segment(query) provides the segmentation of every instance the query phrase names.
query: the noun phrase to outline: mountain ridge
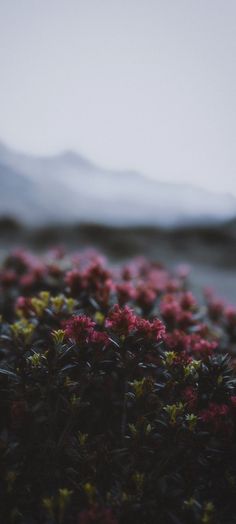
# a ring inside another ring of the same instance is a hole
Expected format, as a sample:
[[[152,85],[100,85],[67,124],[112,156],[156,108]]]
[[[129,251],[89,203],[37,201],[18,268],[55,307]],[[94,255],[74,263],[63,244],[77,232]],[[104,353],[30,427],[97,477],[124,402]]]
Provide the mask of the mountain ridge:
[[[114,170],[97,166],[85,157],[71,150],[66,150],[57,154],[41,156],[24,153],[13,150],[0,141],[0,181],[1,185],[0,204],[0,216],[8,214],[25,222],[37,223],[79,221],[93,221],[106,224],[129,225],[138,224],[167,226],[184,223],[195,223],[222,221],[236,216],[236,197],[226,194],[221,195],[190,184],[173,184],[146,177],[136,171],[128,170]],[[14,179],[17,187],[17,194],[14,194],[14,187],[10,195],[8,176]]]

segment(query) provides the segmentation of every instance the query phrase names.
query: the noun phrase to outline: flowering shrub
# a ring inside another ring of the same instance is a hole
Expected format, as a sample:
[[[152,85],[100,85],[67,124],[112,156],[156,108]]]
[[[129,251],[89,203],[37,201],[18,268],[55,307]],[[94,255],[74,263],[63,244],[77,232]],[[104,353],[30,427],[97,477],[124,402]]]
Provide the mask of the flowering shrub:
[[[2,523],[37,524],[151,524],[155,522],[162,524],[230,524],[234,522],[236,483],[236,390],[234,348],[236,340],[236,309],[221,302],[207,289],[204,303],[200,304],[189,290],[187,272],[180,267],[174,274],[158,264],[139,258],[122,267],[108,266],[103,257],[91,251],[69,256],[56,249],[40,259],[23,251],[12,252],[3,262],[0,273],[0,359],[0,481],[1,491],[0,514]]]

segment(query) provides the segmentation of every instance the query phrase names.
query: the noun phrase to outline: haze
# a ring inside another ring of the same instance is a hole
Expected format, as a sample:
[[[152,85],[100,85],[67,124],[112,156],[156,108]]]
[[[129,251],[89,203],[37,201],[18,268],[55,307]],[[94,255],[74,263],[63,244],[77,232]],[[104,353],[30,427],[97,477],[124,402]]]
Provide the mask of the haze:
[[[236,194],[236,114],[235,107],[236,85],[236,4],[235,0],[13,0],[0,0],[0,138],[13,148],[38,154],[47,154],[66,149],[74,149],[104,167],[123,169],[136,169],[159,180],[197,184],[206,188]]]

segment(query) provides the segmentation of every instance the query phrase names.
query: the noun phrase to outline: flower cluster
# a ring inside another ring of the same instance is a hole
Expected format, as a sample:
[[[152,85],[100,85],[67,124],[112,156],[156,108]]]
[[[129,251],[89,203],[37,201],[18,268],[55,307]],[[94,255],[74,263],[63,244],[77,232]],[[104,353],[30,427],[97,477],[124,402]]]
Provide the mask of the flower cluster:
[[[183,265],[172,272],[156,262],[151,262],[141,257],[119,266],[109,264],[104,257],[92,250],[69,255],[58,248],[39,257],[21,250],[11,253],[2,263],[0,270],[0,479],[1,492],[0,519],[3,523],[23,524],[151,524],[156,521],[162,524],[232,524],[235,502],[236,470],[236,385],[235,372],[236,308],[221,301],[209,289],[200,303],[191,292],[188,271]]]

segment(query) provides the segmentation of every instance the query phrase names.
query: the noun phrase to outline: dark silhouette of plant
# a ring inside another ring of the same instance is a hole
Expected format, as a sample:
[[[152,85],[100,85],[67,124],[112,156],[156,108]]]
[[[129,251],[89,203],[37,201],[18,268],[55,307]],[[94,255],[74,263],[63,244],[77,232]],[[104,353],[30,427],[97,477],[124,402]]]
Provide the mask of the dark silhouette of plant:
[[[1,291],[0,298],[1,321],[0,328],[0,474],[1,498],[0,508],[1,522],[27,524],[143,524],[234,523],[236,484],[236,389],[233,351],[236,334],[236,310],[220,302],[207,290],[205,304],[199,304],[188,288],[188,277],[180,267],[174,274],[158,264],[139,258],[122,267],[111,267],[97,252],[84,252],[68,256],[60,250],[53,250],[41,259],[23,251],[14,252],[5,259],[0,274]]]

